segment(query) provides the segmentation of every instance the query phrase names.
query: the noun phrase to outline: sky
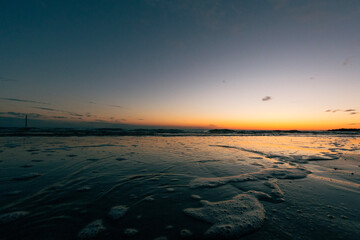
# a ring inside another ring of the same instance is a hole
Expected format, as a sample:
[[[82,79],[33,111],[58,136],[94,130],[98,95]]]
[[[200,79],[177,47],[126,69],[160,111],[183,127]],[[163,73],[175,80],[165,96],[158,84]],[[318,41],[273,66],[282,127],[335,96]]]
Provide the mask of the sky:
[[[34,127],[65,126],[99,126],[179,128],[283,129],[316,130],[339,128],[360,128],[360,0],[181,0],[167,1],[163,0],[79,1],[0,0],[0,127],[18,126],[26,113]]]

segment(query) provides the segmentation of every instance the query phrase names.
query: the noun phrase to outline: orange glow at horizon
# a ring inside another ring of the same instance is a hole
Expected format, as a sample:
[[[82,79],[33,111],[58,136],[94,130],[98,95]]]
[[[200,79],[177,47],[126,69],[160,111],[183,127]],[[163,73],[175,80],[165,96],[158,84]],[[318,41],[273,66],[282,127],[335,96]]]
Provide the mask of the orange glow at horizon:
[[[213,129],[222,129],[245,130],[316,130],[324,130],[344,128],[351,128],[360,127],[360,123],[357,125],[351,126],[346,122],[340,121],[308,120],[306,121],[256,121],[258,122],[250,121],[221,121],[210,124],[208,121],[187,121],[186,123],[182,122],[148,121],[141,121],[143,122],[136,121],[132,122],[128,122],[128,124],[142,126],[146,127],[147,126],[157,127],[188,128]]]

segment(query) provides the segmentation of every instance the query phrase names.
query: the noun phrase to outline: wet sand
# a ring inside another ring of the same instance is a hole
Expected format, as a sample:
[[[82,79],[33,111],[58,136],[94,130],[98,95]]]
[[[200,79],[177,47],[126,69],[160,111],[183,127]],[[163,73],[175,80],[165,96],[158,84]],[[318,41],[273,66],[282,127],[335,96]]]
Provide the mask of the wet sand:
[[[291,135],[287,136],[195,136],[161,137],[149,136],[91,137],[0,137],[0,239],[358,239],[360,232],[360,136],[330,136]]]

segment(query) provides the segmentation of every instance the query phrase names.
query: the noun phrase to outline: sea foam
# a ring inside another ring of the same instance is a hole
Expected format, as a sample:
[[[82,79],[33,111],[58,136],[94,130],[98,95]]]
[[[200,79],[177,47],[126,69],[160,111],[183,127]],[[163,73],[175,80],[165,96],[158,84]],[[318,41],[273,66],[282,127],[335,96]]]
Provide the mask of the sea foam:
[[[80,239],[89,239],[94,238],[97,236],[106,229],[104,225],[103,226],[103,221],[100,219],[99,219],[92,222],[87,225],[79,232],[78,237]]]
[[[190,187],[194,188],[201,187],[215,187],[229,183],[234,182],[241,182],[261,180],[265,180],[270,178],[285,179],[297,179],[304,178],[311,172],[303,168],[298,167],[296,168],[277,168],[265,169],[261,171],[232,176],[221,177],[205,178],[196,178],[190,182]]]
[[[189,208],[184,210],[185,214],[197,219],[213,224],[205,233],[206,237],[217,239],[226,239],[238,237],[259,229],[263,224],[265,217],[265,210],[263,206],[253,194],[239,194],[230,200],[217,202],[210,202],[206,200],[200,200],[203,206],[199,208]]]
[[[116,220],[122,218],[126,213],[128,209],[126,206],[120,205],[119,206],[115,206],[111,208],[108,214],[108,216],[114,220]]]

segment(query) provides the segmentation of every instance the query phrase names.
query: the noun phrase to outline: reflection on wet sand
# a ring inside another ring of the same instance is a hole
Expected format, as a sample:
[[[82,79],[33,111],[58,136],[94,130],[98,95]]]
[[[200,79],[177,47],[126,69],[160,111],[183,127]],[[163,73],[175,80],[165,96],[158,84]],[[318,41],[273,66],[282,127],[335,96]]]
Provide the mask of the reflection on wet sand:
[[[236,239],[240,237],[247,239],[346,239],[355,239],[359,235],[360,213],[358,208],[360,183],[360,142],[357,136],[325,136],[290,135],[286,136],[177,136],[171,137],[151,136],[91,137],[0,137],[0,193],[0,233],[7,239],[188,239]]]

